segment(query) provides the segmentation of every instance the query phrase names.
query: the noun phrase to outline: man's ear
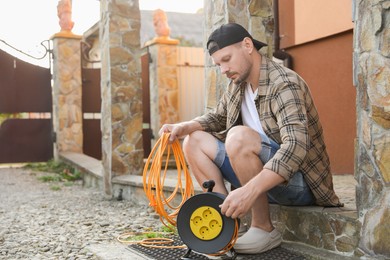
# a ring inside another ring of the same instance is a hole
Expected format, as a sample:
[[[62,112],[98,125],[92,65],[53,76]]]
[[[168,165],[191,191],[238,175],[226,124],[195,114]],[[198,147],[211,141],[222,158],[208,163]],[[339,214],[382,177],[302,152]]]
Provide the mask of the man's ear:
[[[242,42],[243,46],[244,47],[248,49],[250,54],[251,53],[252,53],[254,46],[252,41],[249,37],[245,37]]]

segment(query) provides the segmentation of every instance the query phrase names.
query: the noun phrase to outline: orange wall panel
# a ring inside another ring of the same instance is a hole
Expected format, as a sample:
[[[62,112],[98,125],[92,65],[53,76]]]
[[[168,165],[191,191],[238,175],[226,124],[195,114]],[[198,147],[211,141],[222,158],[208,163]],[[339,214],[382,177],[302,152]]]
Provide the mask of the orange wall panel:
[[[333,174],[353,174],[354,170],[354,142],[356,135],[356,90],[352,82],[352,50],[353,34],[351,29],[350,31],[305,44],[286,49],[286,50],[293,58],[293,69],[301,75],[308,84],[314,98],[324,130],[325,139],[330,157]]]

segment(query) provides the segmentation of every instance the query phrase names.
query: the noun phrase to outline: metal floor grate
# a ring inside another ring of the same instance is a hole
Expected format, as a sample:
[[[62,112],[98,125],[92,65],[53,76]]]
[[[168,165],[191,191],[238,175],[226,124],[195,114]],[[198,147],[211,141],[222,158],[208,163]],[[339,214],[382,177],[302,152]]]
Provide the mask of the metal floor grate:
[[[133,244],[128,247],[152,259],[161,260],[180,260],[184,256],[188,249],[155,248],[147,247],[137,244]],[[276,248],[271,250],[260,254],[252,255],[243,255],[237,254],[236,260],[286,260],[303,260],[306,258],[304,256],[281,247]],[[187,259],[202,260],[213,259],[217,259],[214,257],[210,258],[204,255],[192,251]],[[178,236],[173,237],[174,242],[173,245],[179,245],[183,244]],[[220,259],[230,259],[230,258],[222,256]]]

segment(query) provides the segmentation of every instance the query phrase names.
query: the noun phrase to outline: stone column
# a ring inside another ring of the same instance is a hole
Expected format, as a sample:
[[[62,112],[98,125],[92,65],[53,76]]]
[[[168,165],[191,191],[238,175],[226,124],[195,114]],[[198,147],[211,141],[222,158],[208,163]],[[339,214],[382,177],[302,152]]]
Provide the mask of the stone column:
[[[111,181],[113,177],[126,174],[142,174],[143,164],[142,127],[142,95],[141,80],[140,43],[140,13],[138,1],[123,1],[101,0],[101,22],[100,33],[101,53],[101,77],[102,111],[101,127],[102,131],[102,157],[104,184],[104,190],[107,195],[112,195],[112,188]]]
[[[150,64],[150,100],[151,128],[155,138],[152,142],[152,147],[159,137],[158,132],[164,123],[177,123],[179,120],[179,92],[177,74],[177,41],[170,43],[162,43],[156,42],[149,46],[149,51],[152,61]]]
[[[206,43],[211,32],[221,25],[230,22],[238,23],[247,29],[255,39],[264,42],[268,44],[268,48],[265,47],[261,49],[261,52],[271,57],[273,50],[273,40],[274,22],[272,1],[268,0],[256,0],[248,1],[241,0],[237,1],[216,0],[214,1],[204,1],[205,23],[204,43]],[[213,65],[212,61],[207,51],[205,49],[205,80],[206,94],[207,100],[206,105],[206,109],[211,109],[215,108],[217,103],[221,96],[228,82],[226,77],[222,75],[217,67]]]
[[[177,73],[177,45],[179,44],[179,40],[170,38],[170,33],[171,31],[166,14],[163,10],[158,9],[154,11],[153,18],[153,22],[156,35],[152,40],[146,42],[145,45],[151,58],[149,68],[150,90],[150,107],[151,127],[154,138],[151,142],[153,147],[159,136],[158,132],[164,123],[177,123],[179,120],[179,91]]]
[[[357,90],[357,137],[355,155],[356,159],[355,176],[358,182],[356,193],[357,204],[359,215],[359,219],[362,223],[360,248],[370,255],[390,257],[390,133],[390,29],[390,1],[355,1],[354,16],[355,23],[354,38],[354,80]]]
[[[82,127],[82,121],[81,98],[82,90],[80,58],[80,41],[81,37],[70,33],[61,32],[52,36],[53,44],[53,76],[54,80],[53,91],[53,127],[56,134],[56,144],[54,149],[55,159],[59,153],[64,152],[73,152],[82,153],[83,138]]]

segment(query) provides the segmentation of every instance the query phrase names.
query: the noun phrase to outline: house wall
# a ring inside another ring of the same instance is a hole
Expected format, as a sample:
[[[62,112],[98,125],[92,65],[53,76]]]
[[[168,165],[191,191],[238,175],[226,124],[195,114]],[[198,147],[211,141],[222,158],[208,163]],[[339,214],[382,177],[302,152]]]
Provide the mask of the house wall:
[[[279,0],[279,14],[280,32],[281,38],[280,47],[285,48],[336,34],[353,28],[352,17],[352,1],[348,0]]]
[[[352,51],[353,33],[351,29],[349,31],[316,41],[285,49],[293,58],[293,69],[301,75],[309,85],[318,110],[324,131],[324,136],[331,162],[332,174],[353,174],[354,170],[354,141],[356,137],[356,110],[355,106],[356,98],[356,89],[353,85],[352,78]]]

